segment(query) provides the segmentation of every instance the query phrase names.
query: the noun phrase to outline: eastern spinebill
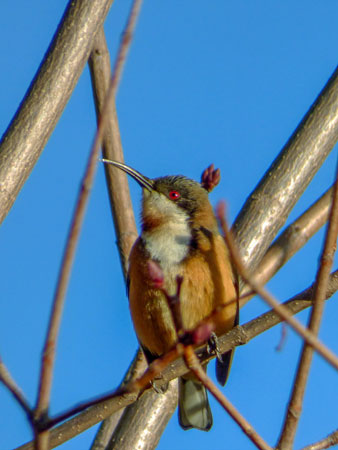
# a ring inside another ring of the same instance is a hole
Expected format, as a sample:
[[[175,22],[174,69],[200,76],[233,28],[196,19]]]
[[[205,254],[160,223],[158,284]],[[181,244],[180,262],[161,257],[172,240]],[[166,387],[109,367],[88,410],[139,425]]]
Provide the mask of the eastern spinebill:
[[[136,180],[142,188],[143,193],[142,206],[142,231],[132,248],[129,259],[128,287],[130,310],[136,333],[148,363],[172,349],[177,342],[177,335],[166,297],[161,289],[156,288],[150,276],[148,264],[150,260],[156,261],[163,271],[165,291],[170,295],[174,295],[177,288],[177,275],[183,278],[180,293],[180,313],[184,330],[192,330],[218,307],[223,305],[214,323],[215,336],[223,334],[233,328],[238,319],[237,291],[235,278],[227,248],[219,232],[216,218],[208,198],[208,192],[201,184],[184,176],[167,176],[151,179],[126,165],[115,161],[102,160],[124,171]],[[206,431],[211,428],[213,421],[205,387],[190,373],[179,379],[179,423],[183,429],[195,428]],[[231,360],[231,351],[217,357],[216,364],[216,377],[223,386],[226,381]]]

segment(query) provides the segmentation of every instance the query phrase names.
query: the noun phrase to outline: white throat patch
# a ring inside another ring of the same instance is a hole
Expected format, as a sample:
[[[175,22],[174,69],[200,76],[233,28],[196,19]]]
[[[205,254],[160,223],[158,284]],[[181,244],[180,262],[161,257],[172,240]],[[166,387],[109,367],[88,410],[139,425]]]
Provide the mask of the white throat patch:
[[[191,241],[191,231],[188,222],[188,217],[187,213],[176,205],[172,203],[173,202],[162,195],[155,198],[147,198],[145,208],[157,209],[156,213],[161,215],[163,219],[163,223],[150,231],[143,231],[142,236],[146,248],[152,259],[157,260],[160,264],[163,270],[167,270],[174,264],[178,264],[187,256],[189,249],[189,245]]]

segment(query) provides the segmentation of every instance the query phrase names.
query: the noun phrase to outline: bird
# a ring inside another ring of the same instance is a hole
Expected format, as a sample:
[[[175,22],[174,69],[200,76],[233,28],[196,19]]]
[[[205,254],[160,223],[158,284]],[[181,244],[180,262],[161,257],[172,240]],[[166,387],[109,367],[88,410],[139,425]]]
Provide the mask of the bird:
[[[123,163],[102,158],[103,163],[110,164],[130,175],[142,187],[141,232],[130,252],[127,282],[130,311],[136,334],[147,360],[149,364],[176,346],[178,339],[173,317],[162,289],[155,287],[149,273],[149,261],[153,261],[159,265],[163,274],[165,291],[169,295],[174,295],[177,289],[177,277],[181,277],[180,296],[180,320],[185,331],[193,330],[218,307],[223,306],[215,319],[214,328],[216,336],[223,334],[233,328],[238,322],[238,297],[236,277],[224,239],[218,230],[217,221],[208,197],[208,190],[202,184],[182,175],[165,176],[152,179]],[[193,428],[206,431],[212,427],[213,419],[205,387],[193,374],[189,373],[179,379],[178,417],[180,426],[185,430]],[[216,361],[216,378],[223,386],[226,382],[232,357],[231,351],[219,356]]]

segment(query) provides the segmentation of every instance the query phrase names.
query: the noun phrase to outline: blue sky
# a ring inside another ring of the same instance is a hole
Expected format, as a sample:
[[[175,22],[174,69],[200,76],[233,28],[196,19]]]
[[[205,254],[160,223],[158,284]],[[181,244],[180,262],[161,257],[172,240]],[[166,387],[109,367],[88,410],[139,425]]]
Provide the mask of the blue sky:
[[[150,177],[180,173],[198,180],[203,169],[212,162],[222,170],[222,180],[211,196],[212,204],[226,198],[233,221],[247,197],[293,131],[336,67],[338,50],[337,2],[333,0],[323,2],[298,0],[241,2],[222,0],[209,2],[172,0],[168,2],[145,0],[117,99],[117,107],[126,162]],[[95,130],[95,118],[88,67],[86,67],[57,127],[1,229],[0,355],[32,404],[36,395],[40,356],[60,261],[79,184]],[[102,168],[100,166],[90,202],[68,293],[60,335],[50,412],[56,413],[80,401],[111,389],[118,385],[137,348],[117,252]],[[282,352],[275,351],[282,328],[276,327],[237,350],[225,394],[271,445],[275,444],[282,422],[299,353],[300,339],[290,331]],[[0,75],[0,132],[4,132],[35,73],[65,8],[67,2],[38,0],[11,2],[4,0],[0,7],[0,44],[2,59]],[[337,373],[316,355],[310,378],[296,442],[296,449],[321,438],[336,428],[336,407],[331,401],[338,396]],[[211,399],[215,425],[209,433],[181,430],[174,415],[158,446],[159,450],[182,449],[245,450],[255,448],[221,408]],[[281,301],[311,284],[316,272],[322,237],[320,233],[269,283],[269,287]],[[0,414],[1,448],[8,450],[30,439],[30,429],[23,414],[6,390],[0,385]],[[293,220],[332,183],[337,154],[333,151],[291,214]],[[114,56],[131,2],[115,0],[105,26],[109,46]],[[320,337],[338,353],[336,333],[337,301],[333,300],[326,308]],[[69,450],[89,448],[97,426],[59,448]],[[241,324],[268,309],[259,299],[254,299],[241,312]],[[138,218],[140,188],[131,180],[130,187]],[[298,316],[305,322],[308,313]],[[215,371],[210,363],[209,374]]]

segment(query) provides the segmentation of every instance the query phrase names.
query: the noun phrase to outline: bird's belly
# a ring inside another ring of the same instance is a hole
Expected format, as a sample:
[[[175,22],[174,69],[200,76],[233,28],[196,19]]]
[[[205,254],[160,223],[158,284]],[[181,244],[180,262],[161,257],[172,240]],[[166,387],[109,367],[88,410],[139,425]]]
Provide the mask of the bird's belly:
[[[135,281],[131,283],[129,296],[131,313],[136,333],[142,345],[155,355],[161,355],[173,348],[177,341],[177,336],[172,314],[165,296],[163,292],[154,288],[143,279],[143,284],[142,289],[137,288]],[[184,269],[184,265],[177,265],[176,267],[164,271],[165,289],[169,295],[175,295],[177,288],[177,284],[176,277],[179,275],[183,276],[183,280],[180,292],[180,314],[184,330],[190,330],[194,328],[206,317],[213,311],[213,289],[208,277],[208,284],[205,276],[200,277],[190,276]]]
[[[164,294],[161,290],[153,288],[150,280],[145,277],[138,283],[134,276],[131,280],[129,296],[130,309],[136,333],[141,344],[149,350],[153,355],[162,355],[172,348],[177,343],[177,337],[172,315],[166,298]],[[167,272],[165,275],[165,284],[167,292],[172,296],[176,290],[176,277],[179,273],[176,271],[171,273]]]

